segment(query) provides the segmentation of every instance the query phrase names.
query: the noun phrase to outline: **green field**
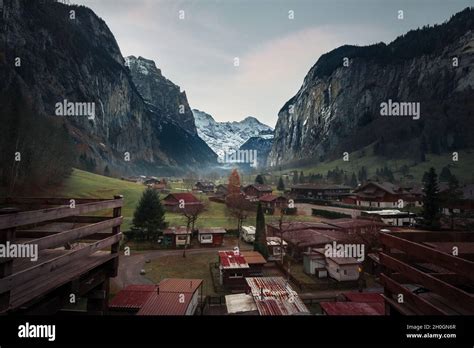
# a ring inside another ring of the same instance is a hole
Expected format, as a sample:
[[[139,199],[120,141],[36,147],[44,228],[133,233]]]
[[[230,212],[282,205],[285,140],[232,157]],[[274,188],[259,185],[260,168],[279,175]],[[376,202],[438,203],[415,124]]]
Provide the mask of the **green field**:
[[[70,177],[65,180],[63,185],[56,190],[52,194],[57,197],[90,198],[105,198],[109,199],[116,195],[123,195],[124,199],[124,205],[122,212],[124,219],[122,230],[127,231],[131,225],[135,208],[145,187],[144,185],[99,175],[76,169],[74,169]],[[237,222],[235,218],[230,215],[225,205],[220,203],[210,202],[205,194],[197,194],[197,197],[206,202],[208,207],[207,211],[200,216],[196,224],[196,228],[213,227],[236,228]],[[166,213],[166,221],[172,226],[186,225],[186,221],[180,214],[174,213]],[[315,220],[310,216],[295,216],[286,218],[287,220],[291,220],[295,219],[308,221]],[[179,183],[172,183],[172,191],[179,192],[183,192],[183,186]],[[255,224],[255,216],[251,214],[243,224]],[[266,223],[279,220],[277,216],[266,216]]]
[[[190,254],[189,251],[185,259],[182,254],[176,255],[168,255],[165,257],[158,258],[145,265],[146,277],[155,283],[159,283],[162,279],[169,278],[202,279],[204,280],[203,287],[203,292],[204,296],[209,295],[215,295],[215,293],[212,278],[209,266],[210,263],[217,262],[218,258],[216,250],[213,250],[208,252],[196,254]]]

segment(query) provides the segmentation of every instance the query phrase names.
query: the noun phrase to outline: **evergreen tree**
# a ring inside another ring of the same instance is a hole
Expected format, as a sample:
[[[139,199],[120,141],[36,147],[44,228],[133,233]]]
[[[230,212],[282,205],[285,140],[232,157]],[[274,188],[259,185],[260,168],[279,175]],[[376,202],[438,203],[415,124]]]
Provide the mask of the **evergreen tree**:
[[[426,227],[430,229],[438,229],[440,226],[439,201],[439,190],[438,186],[437,175],[434,168],[432,166],[429,171],[425,173],[423,179],[424,189],[423,205],[422,214]]]
[[[298,176],[298,172],[296,171],[295,170],[293,177],[293,183],[294,185],[298,184],[299,180]]]
[[[454,230],[454,219],[456,214],[454,211],[454,206],[458,203],[461,198],[462,200],[463,193],[460,189],[459,183],[456,177],[451,174],[449,178],[448,184],[448,188],[446,192],[444,192],[444,200],[448,208],[451,208],[450,214],[451,222],[451,229]]]
[[[284,191],[285,189],[285,187],[282,177],[280,177],[278,182],[277,189],[279,191]]]
[[[258,203],[256,218],[256,229],[254,245],[254,251],[258,251],[266,259],[268,258],[269,254],[266,238],[265,222],[265,218],[261,202]]]
[[[104,169],[104,176],[110,176],[110,171],[108,165],[106,165]]]
[[[305,183],[305,177],[303,171],[301,171],[300,174],[299,179],[299,183]]]
[[[358,182],[357,183],[357,178],[354,172],[353,171],[350,183],[350,185],[353,189],[354,188],[357,186]]]
[[[134,229],[139,235],[139,239],[146,240],[153,240],[157,238],[167,226],[165,219],[165,212],[158,195],[157,191],[151,188],[148,188],[143,192],[142,196],[134,213],[133,223]]]
[[[264,183],[264,179],[262,175],[260,174],[258,174],[255,179],[255,183],[258,184],[259,184],[263,185]]]
[[[439,179],[440,182],[448,182],[450,181],[452,176],[453,176],[449,168],[450,167],[444,166],[446,167],[443,167],[440,174]]]

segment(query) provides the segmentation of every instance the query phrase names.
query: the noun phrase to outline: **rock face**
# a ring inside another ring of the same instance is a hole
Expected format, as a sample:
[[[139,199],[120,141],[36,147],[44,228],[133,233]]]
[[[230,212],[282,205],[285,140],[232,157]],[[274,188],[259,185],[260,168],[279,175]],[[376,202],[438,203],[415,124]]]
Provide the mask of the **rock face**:
[[[130,69],[133,81],[139,92],[147,103],[152,105],[157,113],[172,121],[193,135],[197,135],[193,114],[187,100],[186,93],[181,91],[179,87],[162,75],[161,70],[157,68],[154,61],[139,57],[130,56],[125,58],[126,64]]]
[[[367,47],[345,46],[336,49],[322,56],[305,77],[304,82],[297,94],[287,102],[279,112],[274,141],[267,164],[271,166],[312,163],[342,156],[343,152],[350,152],[372,145],[375,154],[390,157],[415,156],[426,147],[426,152],[440,153],[474,146],[472,135],[474,128],[473,114],[474,103],[474,9],[467,9],[454,16],[444,24],[412,31],[387,45],[383,43]],[[421,110],[420,118],[395,116],[387,117],[381,116],[381,103],[390,101],[419,103]]]
[[[5,0],[1,25],[0,40],[5,43],[6,50],[0,58],[1,79],[0,94],[7,90],[12,84],[20,85],[23,93],[31,100],[38,114],[38,122],[44,117],[60,118],[76,145],[78,158],[92,160],[99,171],[106,166],[122,173],[156,173],[159,169],[163,174],[188,166],[202,167],[216,162],[216,157],[209,147],[197,136],[185,94],[179,91],[178,87],[162,77],[158,70],[152,72],[150,78],[157,78],[156,86],[144,78],[143,83],[136,86],[114,37],[105,23],[88,8],[81,6],[68,6],[60,3],[48,1]],[[83,102],[94,103],[96,115],[92,118],[77,115],[61,116],[56,115],[56,104],[65,100],[75,103]],[[184,105],[188,113],[176,118],[179,105]],[[15,66],[17,56],[21,61],[21,66]],[[149,60],[145,63],[155,66]]]
[[[240,150],[249,150],[253,151],[253,150],[257,151],[257,168],[261,168],[265,167],[267,162],[268,156],[272,148],[273,142],[273,134],[261,134],[258,136],[252,137],[247,140],[244,144],[240,146]]]
[[[199,137],[205,141],[219,157],[223,157],[225,153],[232,153],[237,150],[248,140],[253,137],[266,136],[272,137],[272,129],[268,126],[260,122],[254,117],[247,117],[243,120],[238,122],[216,122],[212,116],[200,110],[193,109],[193,112]]]

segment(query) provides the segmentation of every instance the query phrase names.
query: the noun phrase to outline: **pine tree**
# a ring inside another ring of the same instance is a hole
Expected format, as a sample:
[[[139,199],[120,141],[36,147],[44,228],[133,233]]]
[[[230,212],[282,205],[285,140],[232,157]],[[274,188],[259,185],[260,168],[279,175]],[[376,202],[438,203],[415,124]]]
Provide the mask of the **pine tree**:
[[[439,190],[438,186],[437,175],[434,168],[432,166],[429,171],[424,174],[423,180],[424,188],[423,207],[422,214],[426,227],[430,229],[438,229],[440,226],[439,201]]]
[[[260,174],[258,174],[255,179],[255,183],[258,184],[259,184],[263,185],[264,183],[264,179],[262,175]]]
[[[299,179],[299,183],[305,183],[305,177],[303,171],[301,171],[300,174]]]
[[[147,188],[143,193],[142,196],[134,213],[133,224],[134,228],[139,232],[144,240],[152,240],[158,237],[167,226],[165,219],[165,212],[158,195],[157,191],[151,188]]]
[[[298,184],[299,180],[298,176],[298,172],[296,171],[295,170],[293,177],[293,183],[294,185]]]
[[[354,188],[357,186],[358,182],[357,183],[357,178],[354,172],[353,171],[350,183],[350,185],[353,189]]]
[[[280,177],[278,182],[277,189],[279,191],[284,191],[285,189],[285,187],[282,177]]]
[[[269,253],[266,238],[265,222],[265,218],[262,206],[259,201],[257,209],[256,222],[256,229],[254,245],[254,251],[259,251],[266,260],[269,255]]]

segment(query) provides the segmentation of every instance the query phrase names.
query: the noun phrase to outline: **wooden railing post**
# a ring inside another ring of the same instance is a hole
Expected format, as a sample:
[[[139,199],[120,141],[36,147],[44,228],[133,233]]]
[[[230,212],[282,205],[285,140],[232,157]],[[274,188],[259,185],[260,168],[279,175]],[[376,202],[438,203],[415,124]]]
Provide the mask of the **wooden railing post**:
[[[116,277],[118,272],[119,256],[120,244],[120,240],[119,240],[111,246],[111,252],[112,254],[116,254],[117,257],[113,259],[113,264],[112,268],[111,277]],[[121,215],[121,206],[113,209],[113,217],[120,217]],[[119,225],[112,228],[112,234],[115,235],[120,233],[120,230],[121,226]],[[115,194],[114,199],[123,199],[123,195],[116,195]]]
[[[0,281],[8,276],[12,274],[13,263],[13,259],[9,258],[0,258]],[[5,245],[7,241],[13,242],[15,236],[15,232],[16,228],[14,227],[4,230],[0,230],[0,244]],[[6,311],[9,307],[10,301],[10,290],[0,294],[0,312]],[[0,215],[9,214],[18,212],[18,210],[14,208],[6,208],[4,209],[0,209]]]

